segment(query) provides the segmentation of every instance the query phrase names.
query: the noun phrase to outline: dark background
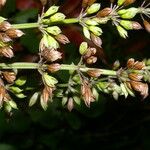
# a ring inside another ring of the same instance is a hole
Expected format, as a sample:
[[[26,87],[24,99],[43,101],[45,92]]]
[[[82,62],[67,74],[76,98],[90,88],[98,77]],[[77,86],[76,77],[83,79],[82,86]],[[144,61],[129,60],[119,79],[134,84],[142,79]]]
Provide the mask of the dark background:
[[[150,150],[150,106],[149,97],[143,101],[139,95],[137,98],[129,98],[125,99],[121,96],[117,102],[110,96],[102,94],[101,93],[99,101],[92,104],[90,108],[86,108],[84,104],[75,107],[75,108],[71,113],[65,108],[60,105],[60,99],[56,99],[49,107],[47,111],[42,110],[38,105],[31,108],[27,107],[28,98],[16,100],[19,105],[19,110],[13,112],[12,117],[1,111],[0,114],[0,150],[19,150],[30,149],[43,150],[47,149],[54,150],[62,150],[91,149],[95,150],[99,149],[104,150]],[[96,67],[110,68],[111,64],[118,59],[124,66],[127,60],[132,57],[138,60],[150,57],[149,49],[150,40],[150,36],[145,30],[137,31],[133,31],[129,32],[129,37],[127,40],[120,38],[115,28],[110,22],[106,25],[102,26],[104,33],[102,36],[103,44],[103,49],[99,49],[99,60]],[[8,18],[11,23],[20,23],[33,22],[37,20],[38,13],[40,13],[42,6],[38,0],[7,0],[5,7],[0,11],[0,15]],[[38,30],[31,29],[24,31],[27,34],[19,40],[17,40],[14,47],[16,57],[12,61],[31,61],[33,62],[37,60],[38,46],[40,35]],[[75,26],[64,27],[64,33],[69,36],[70,39],[73,43],[66,46],[62,46],[62,50],[64,53],[64,62],[69,63],[76,60],[78,58],[77,47],[83,39],[82,33],[79,28]],[[76,0],[69,0],[57,1],[48,1],[50,6],[52,3],[61,4],[61,10],[69,17],[77,16],[80,9],[80,1]],[[30,78],[37,73],[26,71],[25,74]],[[109,1],[102,1],[102,7],[110,5]],[[142,3],[142,1],[138,1],[135,5]],[[1,62],[8,61],[1,58]],[[138,16],[135,20],[141,20]],[[65,76],[62,75],[65,81]]]

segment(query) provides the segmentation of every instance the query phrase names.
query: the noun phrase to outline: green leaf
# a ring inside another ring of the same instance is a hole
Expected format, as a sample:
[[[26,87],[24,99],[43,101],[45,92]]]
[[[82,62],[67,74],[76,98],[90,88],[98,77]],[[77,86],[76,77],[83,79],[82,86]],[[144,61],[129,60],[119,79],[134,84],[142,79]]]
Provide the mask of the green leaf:
[[[78,105],[82,104],[81,103],[81,99],[77,96],[73,96],[74,102]]]
[[[14,93],[21,93],[23,90],[18,87],[12,86],[8,88]]]
[[[13,100],[9,100],[11,101],[8,101],[8,103],[12,108],[17,109],[18,109],[17,106],[17,105]]]
[[[18,93],[20,94],[15,94],[15,96],[21,99],[25,98],[27,96],[22,93]]]
[[[19,86],[23,86],[26,82],[27,79],[26,76],[22,76],[16,80],[15,83],[15,84]]]

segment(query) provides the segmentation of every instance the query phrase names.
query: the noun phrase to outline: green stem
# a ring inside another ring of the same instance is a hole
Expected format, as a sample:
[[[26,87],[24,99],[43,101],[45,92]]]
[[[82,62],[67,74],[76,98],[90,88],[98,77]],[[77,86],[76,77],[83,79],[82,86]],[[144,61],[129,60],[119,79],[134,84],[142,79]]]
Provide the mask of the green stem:
[[[34,28],[38,28],[39,26],[39,24],[37,23],[25,23],[21,24],[13,24],[12,26],[17,29],[23,29]]]
[[[78,69],[83,72],[87,72],[89,70],[98,70],[102,73],[100,74],[107,75],[116,76],[117,74],[117,72],[112,70],[101,69],[95,68],[89,68],[82,66],[70,65],[62,64],[60,70],[76,70]],[[37,63],[32,63],[22,62],[18,62],[16,63],[9,64],[1,63],[0,64],[0,69],[39,69],[40,67],[40,65]],[[45,65],[41,66],[42,67],[46,68],[45,67],[48,65]]]
[[[34,28],[38,28],[39,27],[39,23],[37,22],[35,23],[29,23],[17,24],[13,24],[12,26],[17,29],[23,29]],[[80,21],[76,18],[70,18],[68,19],[64,19],[63,21],[57,22],[49,22],[48,25],[61,24],[68,24],[77,23]]]

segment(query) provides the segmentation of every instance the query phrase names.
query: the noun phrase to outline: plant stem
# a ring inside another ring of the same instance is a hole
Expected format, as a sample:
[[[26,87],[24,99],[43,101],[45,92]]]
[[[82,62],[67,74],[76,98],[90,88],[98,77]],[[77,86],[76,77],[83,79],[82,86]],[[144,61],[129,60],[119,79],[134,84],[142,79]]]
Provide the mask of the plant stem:
[[[17,29],[23,29],[34,28],[38,28],[39,26],[39,24],[37,23],[25,23],[21,24],[13,24],[12,26]]]
[[[29,23],[17,24],[13,24],[12,26],[17,29],[23,29],[34,28],[38,28],[39,27],[39,23],[37,22],[35,23]],[[61,24],[68,24],[77,23],[80,21],[76,18],[70,18],[68,19],[64,19],[63,21],[57,22],[49,22],[48,25]]]
[[[83,72],[87,72],[89,70],[98,70],[102,73],[100,74],[107,75],[116,76],[117,74],[117,72],[112,70],[101,69],[95,68],[88,68],[84,66],[69,65],[63,64],[62,63],[60,70],[78,70],[78,69]],[[18,62],[16,63],[8,64],[4,63],[0,63],[0,69],[39,69],[40,67],[40,65],[37,63],[32,63],[22,62]],[[42,67],[46,68],[48,66],[45,64],[41,66]]]

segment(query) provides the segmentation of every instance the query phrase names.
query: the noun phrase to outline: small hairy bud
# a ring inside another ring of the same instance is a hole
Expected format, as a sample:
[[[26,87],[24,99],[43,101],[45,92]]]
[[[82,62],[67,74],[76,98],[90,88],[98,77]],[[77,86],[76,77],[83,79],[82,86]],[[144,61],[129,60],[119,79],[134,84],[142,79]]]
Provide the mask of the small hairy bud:
[[[87,42],[83,42],[80,44],[79,51],[81,55],[83,55],[87,52],[88,46]]]
[[[73,98],[70,97],[68,100],[67,107],[67,109],[71,112],[74,107]]]
[[[97,35],[95,36],[100,36],[103,32],[101,28],[96,26],[89,26],[89,30],[93,32],[93,34]]]
[[[87,10],[87,14],[92,14],[97,12],[97,10],[98,12],[100,8],[100,4],[99,3],[95,3],[91,5]]]
[[[58,11],[59,7],[57,6],[52,6],[44,13],[44,17],[47,17],[54,14]]]
[[[97,57],[93,56],[90,57],[86,59],[87,64],[92,64],[96,63],[97,59]]]
[[[119,32],[120,36],[126,39],[128,36],[128,34],[126,30],[120,26],[118,24],[117,28],[118,32]]]
[[[141,81],[141,80],[143,77],[144,76],[139,74],[133,73],[131,73],[128,75],[131,80],[137,81]]]
[[[5,42],[3,43],[7,42],[5,43],[10,42],[13,40],[8,36],[8,35],[4,33],[0,33],[0,41]]]
[[[50,26],[52,27],[48,27],[47,26],[46,31],[51,34],[56,35],[60,34],[62,32],[60,28],[57,26]]]
[[[66,16],[62,13],[58,13],[54,14],[54,15],[50,17],[50,20],[53,22],[58,22],[64,20]]]

